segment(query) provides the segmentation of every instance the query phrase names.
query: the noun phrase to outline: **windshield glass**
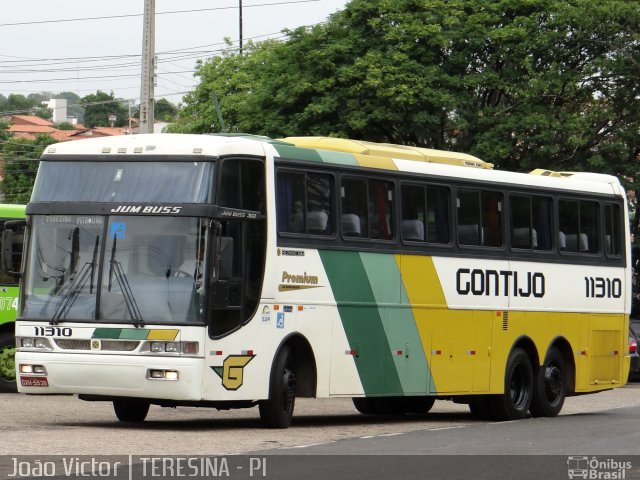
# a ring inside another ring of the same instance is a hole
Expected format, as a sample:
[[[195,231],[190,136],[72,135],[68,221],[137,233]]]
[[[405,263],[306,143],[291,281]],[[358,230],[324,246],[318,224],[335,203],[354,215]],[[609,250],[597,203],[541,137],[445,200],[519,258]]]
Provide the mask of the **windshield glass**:
[[[134,323],[139,324],[198,322],[202,320],[204,270],[207,233],[204,220],[196,218],[125,216],[113,217],[91,216],[52,216],[33,217],[29,263],[25,280],[25,301],[22,314],[23,318],[44,319],[56,322],[72,320]]]
[[[93,319],[95,315],[99,257],[103,235],[104,217],[96,216],[54,215],[33,217],[29,265],[24,283],[26,302],[23,309],[23,316],[40,319],[57,320],[68,318],[82,318]]]
[[[128,320],[134,323],[168,323],[200,321],[202,317],[205,239],[206,231],[203,220],[194,218],[156,217],[133,217],[124,216],[109,218],[108,232],[101,291],[100,318],[107,320]]]
[[[200,203],[206,201],[215,164],[204,162],[110,162],[41,161],[33,190],[31,201],[36,202],[52,201],[97,202],[138,202],[142,201],[153,202],[169,202]]]

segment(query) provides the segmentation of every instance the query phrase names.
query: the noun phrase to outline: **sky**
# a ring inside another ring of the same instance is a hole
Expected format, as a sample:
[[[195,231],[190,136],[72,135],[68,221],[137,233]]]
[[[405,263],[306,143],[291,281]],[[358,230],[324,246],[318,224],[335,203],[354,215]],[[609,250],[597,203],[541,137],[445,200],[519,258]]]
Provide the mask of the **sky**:
[[[0,95],[71,91],[82,97],[100,90],[139,103],[144,0],[71,1],[67,0],[0,0]],[[196,86],[198,79],[193,77],[196,59],[212,57],[225,47],[224,38],[230,38],[237,47],[239,38],[239,5],[242,4],[243,42],[282,37],[281,30],[324,22],[333,13],[344,8],[348,0],[155,0],[155,50],[158,57],[156,99],[165,98],[177,104],[183,94]]]

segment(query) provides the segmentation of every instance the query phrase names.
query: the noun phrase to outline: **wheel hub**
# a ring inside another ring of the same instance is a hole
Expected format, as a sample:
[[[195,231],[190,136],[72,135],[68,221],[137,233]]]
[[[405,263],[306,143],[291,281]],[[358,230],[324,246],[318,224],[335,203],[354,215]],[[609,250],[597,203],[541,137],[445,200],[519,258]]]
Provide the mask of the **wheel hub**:
[[[7,381],[16,381],[15,361],[15,357],[16,349],[13,345],[9,347],[6,347],[0,350],[0,379]]]
[[[545,392],[548,400],[553,401],[557,399],[561,393],[562,389],[562,383],[561,372],[559,368],[554,365],[549,365],[545,370],[545,376],[544,380],[545,384]]]

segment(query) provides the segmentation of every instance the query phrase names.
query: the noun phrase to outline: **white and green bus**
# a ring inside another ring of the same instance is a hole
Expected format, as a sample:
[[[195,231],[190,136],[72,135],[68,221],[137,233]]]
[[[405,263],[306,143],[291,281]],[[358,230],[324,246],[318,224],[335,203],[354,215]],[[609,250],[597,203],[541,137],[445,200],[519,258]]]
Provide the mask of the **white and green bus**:
[[[19,391],[31,394],[76,394],[86,401],[110,401],[120,421],[143,422],[150,406],[208,406],[222,409],[258,406],[264,425],[283,428],[290,424],[296,397],[352,397],[356,408],[364,414],[427,413],[437,398],[469,404],[472,415],[499,420],[558,415],[566,396],[596,392],[624,385],[629,367],[627,341],[630,304],[629,239],[625,193],[615,177],[595,174],[540,171],[529,174],[498,171],[471,155],[417,148],[320,137],[273,139],[243,135],[182,135],[160,134],[103,138],[52,145],[44,151],[27,214],[27,236],[19,318],[17,323]]]

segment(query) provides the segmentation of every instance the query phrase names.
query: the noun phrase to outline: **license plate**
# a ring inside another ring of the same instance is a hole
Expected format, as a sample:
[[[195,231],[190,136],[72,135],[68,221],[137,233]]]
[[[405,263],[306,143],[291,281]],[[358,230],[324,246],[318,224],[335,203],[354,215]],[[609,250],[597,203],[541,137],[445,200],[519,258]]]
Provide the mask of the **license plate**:
[[[46,377],[27,377],[21,376],[21,385],[24,387],[48,387],[48,381]]]

